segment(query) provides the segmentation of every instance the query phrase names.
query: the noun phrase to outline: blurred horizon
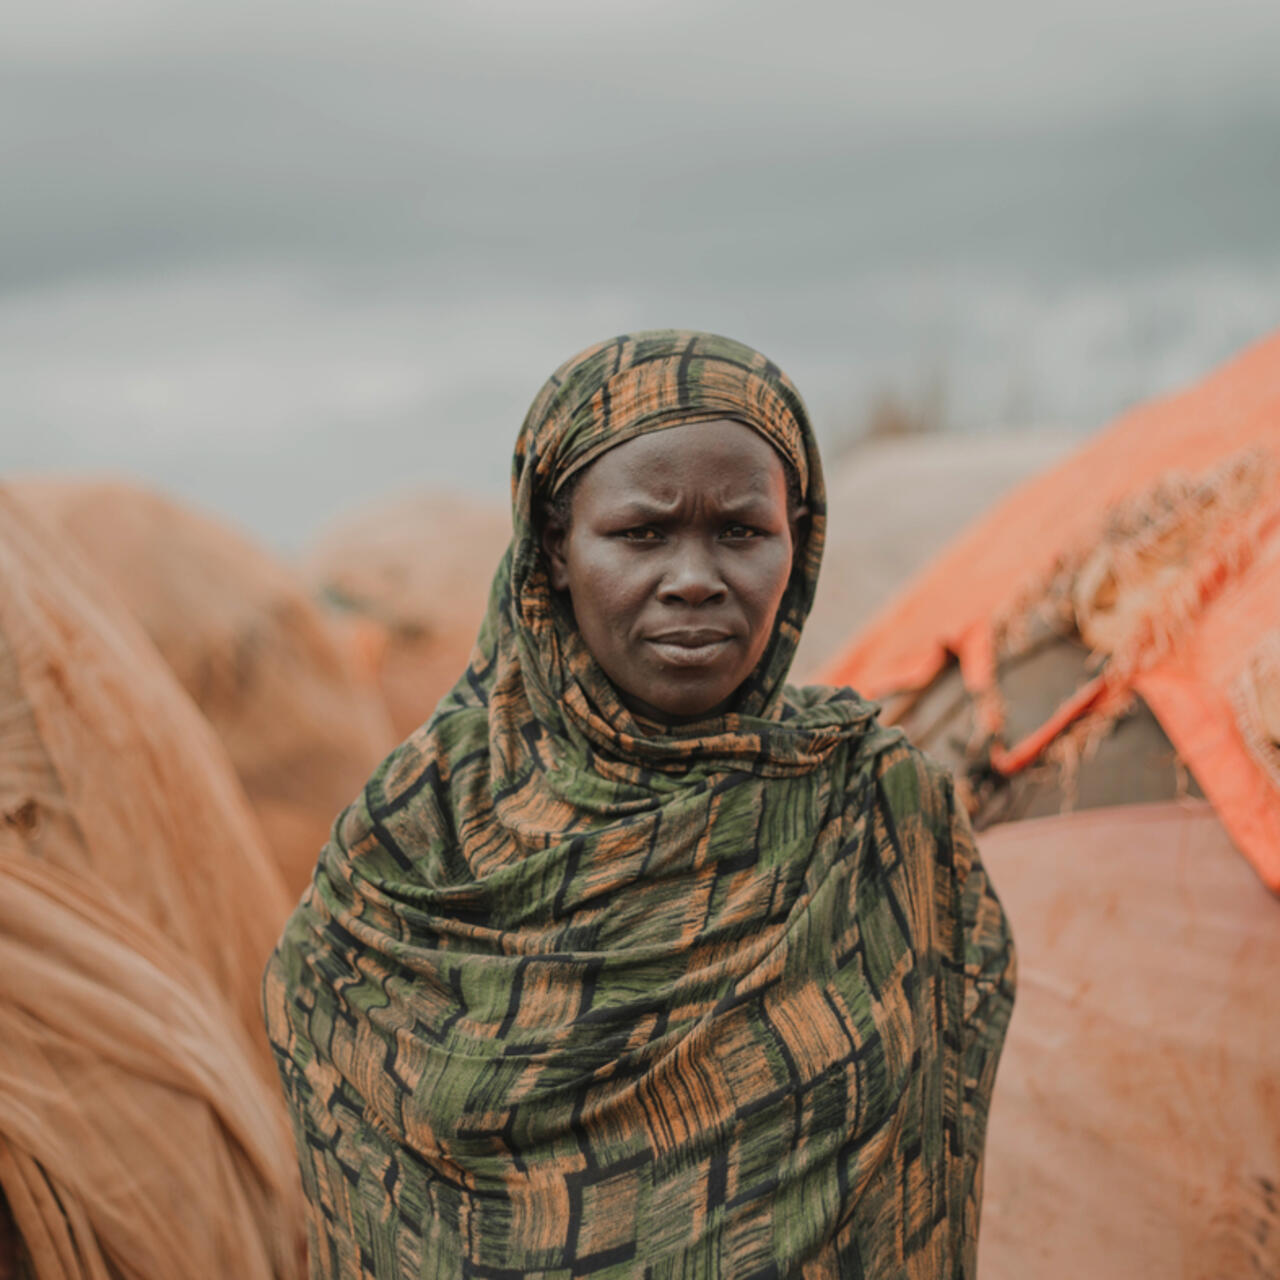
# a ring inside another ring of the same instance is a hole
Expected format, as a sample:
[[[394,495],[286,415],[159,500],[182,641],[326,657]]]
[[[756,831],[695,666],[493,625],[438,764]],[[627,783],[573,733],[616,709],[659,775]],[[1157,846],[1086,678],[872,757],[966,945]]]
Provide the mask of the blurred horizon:
[[[715,329],[758,346],[792,374],[834,452],[888,417],[952,432],[1057,426],[1085,434],[1138,401],[1180,388],[1280,324],[1280,123],[1280,6],[1260,0],[1083,1],[1058,14],[998,0],[956,8],[937,0],[878,15],[820,0],[782,6],[747,2],[440,0],[427,11],[398,0],[368,6],[228,3],[178,11],[155,0],[123,0],[109,7],[18,0],[0,56],[0,151],[8,181],[0,251],[0,470],[114,470],[201,503],[281,549],[294,549],[341,511],[414,484],[503,497],[514,433],[544,377],[576,349],[617,332],[664,326]]]

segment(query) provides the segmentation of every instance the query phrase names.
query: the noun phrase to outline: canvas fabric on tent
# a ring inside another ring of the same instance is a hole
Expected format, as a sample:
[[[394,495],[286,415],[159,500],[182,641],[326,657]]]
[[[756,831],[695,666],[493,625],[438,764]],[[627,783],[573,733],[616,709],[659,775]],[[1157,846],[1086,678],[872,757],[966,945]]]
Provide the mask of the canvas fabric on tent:
[[[347,630],[349,643],[363,658],[379,684],[397,735],[406,736],[422,724],[465,669],[487,605],[490,586],[511,534],[510,514],[501,505],[434,493],[415,493],[387,500],[339,519],[322,534],[304,561],[304,571],[315,594]]]
[[[1188,392],[1135,409],[1063,463],[1024,485],[963,534],[864,628],[824,677],[890,703],[890,715],[901,718],[926,695],[953,658],[974,707],[971,739],[963,744],[967,779],[975,787],[1006,781],[1047,757],[1069,765],[1083,756],[1137,703],[1147,707],[1243,852],[1271,888],[1280,892],[1280,443],[1280,338],[1277,333]],[[1072,684],[1037,723],[1009,734],[1004,676],[1044,646],[1078,650]]]
[[[0,1223],[0,1273],[21,1258],[39,1280],[162,1280],[191,1275],[217,1280],[270,1280],[303,1274],[295,1157],[277,1091],[257,1070],[256,1048],[232,1019],[207,973],[178,947],[105,894],[89,878],[71,875],[35,858],[0,853]]]
[[[1019,998],[1001,1064],[989,1123],[979,1273],[983,1280],[1126,1280],[1148,1276],[1171,1280],[1267,1280],[1280,1274],[1280,905],[1252,875],[1208,803],[1187,801],[1096,810],[995,826],[981,840],[982,854],[1014,927],[1019,949]]]
[[[793,683],[821,680],[819,673],[847,644],[849,636],[873,617],[911,576],[918,572],[971,522],[1019,483],[1061,459],[1080,442],[1078,434],[1035,430],[988,432],[978,435],[938,433],[860,442],[833,458],[825,458],[828,518],[821,573],[812,610],[806,620],[792,670]]]
[[[291,903],[223,749],[149,641],[119,603],[101,591],[74,547],[0,487],[0,824],[0,1225],[8,1216],[39,1279],[55,1277],[293,1276],[299,1269],[297,1175],[259,1011],[260,974]]]
[[[100,580],[133,614],[218,734],[231,760],[293,897],[306,885],[335,815],[358,794],[371,770],[395,742],[375,683],[363,679],[292,571],[247,539],[213,519],[130,483],[82,480],[26,480],[16,487],[22,498],[73,540]]]

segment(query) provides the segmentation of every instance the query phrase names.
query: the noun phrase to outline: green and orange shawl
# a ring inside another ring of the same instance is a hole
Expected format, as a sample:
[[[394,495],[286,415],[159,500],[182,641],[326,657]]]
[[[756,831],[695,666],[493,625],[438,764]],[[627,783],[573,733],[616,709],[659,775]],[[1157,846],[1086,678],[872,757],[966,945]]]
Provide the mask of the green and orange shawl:
[[[468,669],[428,722],[387,758],[339,821],[265,974],[265,1014],[293,1117],[309,1213],[312,1275],[399,1277],[706,1277],[857,1276],[925,1280],[974,1275],[986,1112],[1014,991],[1011,937],[947,778],[850,691],[783,686],[814,588],[823,542],[825,493],[804,404],[783,374],[755,351],[713,335],[656,331],[603,342],[561,367],[535,401],[521,431],[514,464],[514,532]],[[549,589],[534,513],[569,475],[621,440],[679,423],[727,416],[760,430],[798,473],[812,520],[769,647],[732,713],[673,729],[630,714],[581,643],[566,605]]]

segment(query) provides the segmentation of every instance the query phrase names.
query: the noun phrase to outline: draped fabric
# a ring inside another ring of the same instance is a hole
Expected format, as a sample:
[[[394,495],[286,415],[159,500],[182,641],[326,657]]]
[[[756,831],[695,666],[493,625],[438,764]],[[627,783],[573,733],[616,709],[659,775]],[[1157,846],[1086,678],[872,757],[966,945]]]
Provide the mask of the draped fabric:
[[[392,753],[341,818],[265,975],[264,1006],[299,1144],[315,1276],[662,1277],[973,1276],[986,1111],[1012,999],[1012,941],[947,778],[849,690],[788,688],[784,678],[817,581],[825,514],[821,469],[803,404],[788,379],[754,350],[710,335],[658,331],[603,342],[561,367],[536,399],[519,435],[513,473],[514,532],[468,669],[428,722]],[[608,447],[641,433],[726,416],[745,422],[771,442],[798,477],[811,520],[767,650],[729,713],[673,728],[628,712],[578,637],[569,605],[550,589],[536,531],[542,502]]]

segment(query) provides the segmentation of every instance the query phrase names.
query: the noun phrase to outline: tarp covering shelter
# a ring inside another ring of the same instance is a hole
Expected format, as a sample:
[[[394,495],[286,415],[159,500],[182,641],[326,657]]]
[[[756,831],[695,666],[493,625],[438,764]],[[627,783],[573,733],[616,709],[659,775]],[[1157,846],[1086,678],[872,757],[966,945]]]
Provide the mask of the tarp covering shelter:
[[[1236,843],[1270,887],[1280,892],[1280,346],[1278,333],[1185,393],[1135,409],[1062,463],[1023,485],[962,534],[865,627],[825,675],[877,698],[903,696],[904,706],[925,692],[953,656],[976,707],[976,733],[970,751],[987,771],[1007,777],[1057,749],[1082,753],[1141,697],[1213,805]],[[1013,740],[1006,733],[1000,670],[1042,643],[1045,637],[1077,641],[1089,664],[1074,687],[1039,725]]]
[[[954,767],[983,826],[979,842],[1019,943],[1019,996],[998,1077],[989,1130],[979,1273],[986,1279],[1163,1276],[1187,1280],[1259,1280],[1280,1274],[1280,908],[1266,887],[1280,891],[1280,334],[1181,395],[1141,407],[999,503],[958,537],[871,619],[824,675],[885,701],[887,715]],[[1208,797],[1134,805],[1130,800],[1196,790]],[[1047,814],[1027,821],[999,821],[1005,815]]]
[[[305,559],[304,569],[313,590],[348,628],[352,644],[376,675],[397,735],[406,736],[424,722],[465,668],[483,616],[494,574],[510,539],[510,515],[501,504],[420,491],[380,502],[339,519],[321,535]]]
[[[24,480],[16,491],[74,542],[106,588],[113,592],[141,625],[221,738],[293,896],[306,884],[334,817],[358,792],[372,769],[395,740],[376,686],[361,675],[290,568],[224,524],[126,481]]]
[[[1280,1274],[1280,921],[1280,906],[1241,859],[1208,803],[1186,801],[1095,810],[995,826],[981,837],[982,854],[1015,928],[1019,952],[1019,992],[991,1110],[979,1266],[982,1280],[1125,1280],[1148,1276],[1171,1280],[1267,1280]]]
[[[1057,431],[1004,431],[975,434],[930,434],[862,441],[834,457],[825,456],[828,514],[824,560],[813,608],[805,623],[791,678],[798,683],[808,683],[847,643],[849,636],[873,617],[913,575],[919,571],[971,522],[1020,482],[1062,458],[1080,439],[1073,433]]]
[[[0,819],[0,1235],[21,1238],[23,1260],[41,1280],[77,1277],[167,1280],[175,1275],[288,1277],[300,1271],[294,1158],[258,1013],[260,973],[291,901],[221,745],[136,622],[97,582],[74,548],[5,488],[0,490]]]

